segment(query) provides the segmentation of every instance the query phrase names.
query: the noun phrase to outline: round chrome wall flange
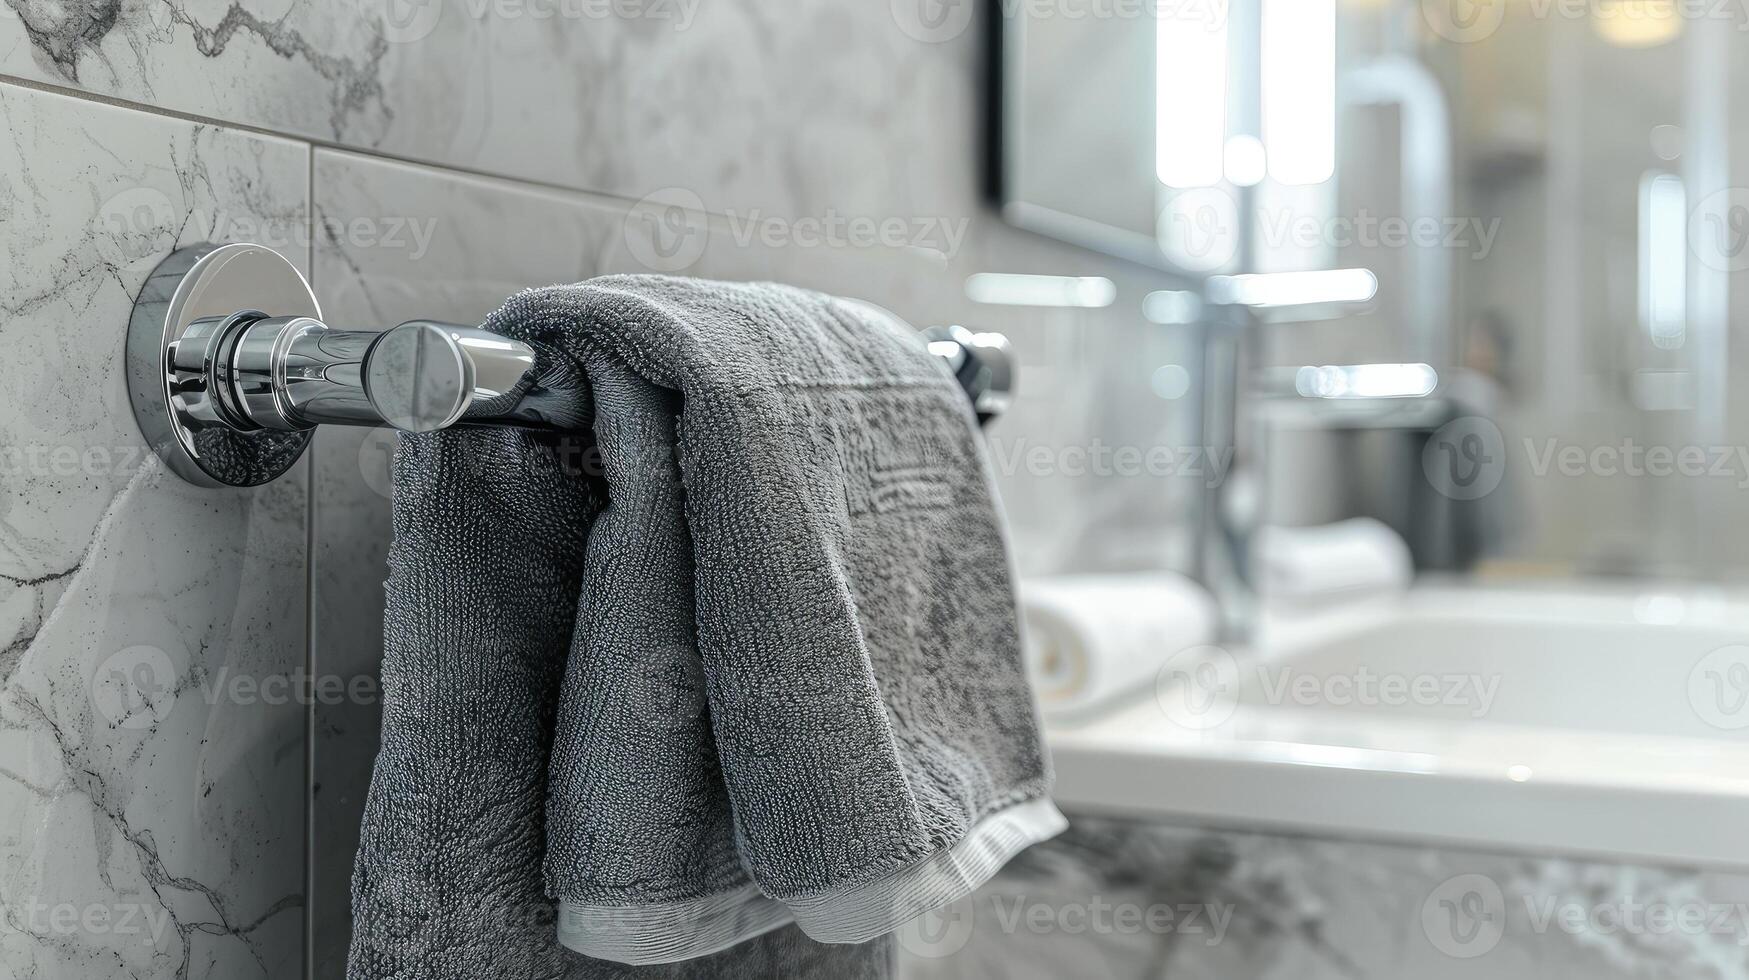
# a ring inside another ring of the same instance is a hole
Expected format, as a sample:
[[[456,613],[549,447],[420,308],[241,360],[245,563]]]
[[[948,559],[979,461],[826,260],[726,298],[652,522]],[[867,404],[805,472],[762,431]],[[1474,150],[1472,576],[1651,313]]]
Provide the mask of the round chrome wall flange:
[[[237,416],[209,385],[225,383],[212,366],[228,363],[238,324],[268,316],[321,318],[317,299],[299,271],[276,251],[254,244],[200,245],[177,249],[154,269],[136,300],[129,323],[126,350],[130,399],[137,423],[149,444],[174,472],[190,482],[206,487],[253,486],[271,481],[291,467],[307,448],[313,430],[263,428]]]

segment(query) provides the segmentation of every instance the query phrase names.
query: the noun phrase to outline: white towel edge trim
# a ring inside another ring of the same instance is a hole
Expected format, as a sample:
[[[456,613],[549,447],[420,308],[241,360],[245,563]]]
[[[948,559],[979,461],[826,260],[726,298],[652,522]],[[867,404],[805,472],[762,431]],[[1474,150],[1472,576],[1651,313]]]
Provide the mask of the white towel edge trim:
[[[710,955],[795,921],[788,907],[760,893],[756,886],[748,885],[735,890],[684,902],[631,906],[606,906],[563,901],[559,902],[557,938],[562,945],[584,956],[638,966],[672,963]]]
[[[638,966],[679,962],[717,953],[795,921],[812,940],[830,943],[861,943],[882,936],[918,916],[964,897],[988,880],[1020,850],[1059,834],[1068,822],[1048,798],[1016,804],[983,818],[955,845],[925,857],[874,882],[840,891],[794,899],[787,904],[766,896],[753,885],[689,901],[635,906],[610,906],[561,901],[558,906],[557,940],[566,948],[589,957]]]
[[[1014,805],[982,818],[957,844],[923,858],[875,882],[832,893],[789,900],[796,921],[811,939],[832,943],[861,943],[883,935],[921,915],[963,898],[987,881],[1019,851],[1060,834],[1069,824],[1050,799],[1036,799]]]

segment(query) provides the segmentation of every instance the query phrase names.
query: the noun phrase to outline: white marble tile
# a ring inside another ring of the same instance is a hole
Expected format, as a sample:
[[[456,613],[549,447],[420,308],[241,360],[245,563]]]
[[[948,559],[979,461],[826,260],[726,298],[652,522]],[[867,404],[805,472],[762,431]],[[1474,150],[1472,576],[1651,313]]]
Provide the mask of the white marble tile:
[[[445,165],[632,197],[670,186],[691,188],[715,208],[936,212],[949,202],[972,200],[977,168],[966,166],[978,134],[976,39],[971,32],[937,45],[907,35],[888,3],[764,5],[751,0],[356,0],[328,5],[278,0],[114,0],[73,3],[9,0],[0,6],[0,72],[224,120]]]
[[[1564,980],[1739,980],[1749,976],[1749,875],[1615,865],[1597,862],[1191,828],[1072,815],[1070,832],[1023,855],[970,902],[901,933],[905,980],[1029,980],[1071,975],[1180,978],[1184,980],[1469,980]]]
[[[379,74],[388,45],[355,4],[312,4],[272,0],[234,4],[197,0],[93,0],[70,3],[12,0],[0,5],[0,72],[263,129],[333,139],[348,131],[368,143],[380,136],[389,115]]]
[[[305,471],[254,491],[197,490],[165,472],[145,447],[130,413],[121,353],[133,296],[159,258],[177,245],[244,234],[282,243],[299,266],[306,265],[308,152],[304,147],[0,84],[0,348],[9,351],[0,374],[0,616],[0,847],[0,974],[47,977],[296,977],[302,969],[303,707],[235,689],[232,681],[290,675],[303,664]]]

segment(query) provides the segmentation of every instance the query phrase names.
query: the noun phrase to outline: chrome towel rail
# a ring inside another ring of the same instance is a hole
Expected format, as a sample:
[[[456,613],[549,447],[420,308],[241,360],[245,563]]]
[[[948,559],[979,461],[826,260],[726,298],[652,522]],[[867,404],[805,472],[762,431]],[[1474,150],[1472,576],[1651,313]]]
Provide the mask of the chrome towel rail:
[[[468,326],[417,319],[383,331],[335,329],[323,322],[318,304],[302,274],[277,252],[258,244],[188,246],[173,253],[154,270],[136,301],[129,327],[127,349],[130,399],[142,433],[175,473],[202,486],[252,486],[272,480],[296,462],[318,424],[389,426],[421,433],[460,424],[561,428],[587,417],[588,385],[583,376],[533,376],[538,352],[527,344]],[[1013,384],[1013,364],[1005,337],[947,326],[925,332],[930,351],[945,359],[984,422],[1005,409]]]

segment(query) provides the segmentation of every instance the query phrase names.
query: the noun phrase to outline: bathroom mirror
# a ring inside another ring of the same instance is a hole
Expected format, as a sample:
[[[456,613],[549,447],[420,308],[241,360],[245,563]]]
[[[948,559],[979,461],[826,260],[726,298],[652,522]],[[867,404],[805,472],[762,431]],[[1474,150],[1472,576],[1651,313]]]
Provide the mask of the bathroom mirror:
[[[1168,266],[1155,242],[1154,105],[1155,32],[1149,19],[1040,17],[1023,7],[1015,16],[1001,18],[999,192],[1005,217],[1016,225],[1148,265]]]
[[[1065,3],[1020,5],[1002,20],[999,193],[1005,217],[1014,224],[1136,262],[1192,276],[1251,271],[1242,215],[1277,197],[1302,210],[1319,208],[1335,173],[1337,7],[1335,0],[1111,0]]]
[[[1486,435],[1497,470],[1514,470],[1481,504],[1432,488],[1490,531],[1477,556],[1447,561],[1417,552],[1423,566],[1516,568],[1515,561],[1627,574],[1681,567],[1695,573],[1741,564],[1706,528],[1728,525],[1746,498],[1731,480],[1623,480],[1584,469],[1547,479],[1547,447],[1630,455],[1647,445],[1724,457],[1741,408],[1731,391],[1741,367],[1728,338],[1747,294],[1731,284],[1745,267],[1740,81],[1748,62],[1741,8],[1603,1],[1570,5],[1471,4],[1466,0],[1057,0],[1006,5],[1001,19],[999,198],[1010,223],[1187,278],[1146,298],[1140,313],[1157,324],[1207,323],[1209,303],[1246,306],[1243,352],[1205,380],[1234,385],[1238,433],[1204,433],[1214,445],[1236,439],[1300,447],[1265,476],[1263,522],[1316,522],[1363,514],[1393,523],[1408,538],[1462,536],[1459,517],[1405,516],[1360,500],[1392,472],[1394,500],[1408,500],[1454,463],[1447,446],[1476,446],[1476,439],[1426,438],[1445,421],[1405,399],[1441,404]],[[1390,380],[1374,392],[1318,380],[1352,374]],[[1398,447],[1374,462],[1354,463],[1351,443]]]
[[[1332,268],[1332,250],[1287,243],[1255,219],[1267,211],[1316,221],[1332,211],[1337,171],[1339,109],[1337,68],[1339,55],[1353,65],[1377,50],[1377,42],[1349,22],[1379,20],[1378,9],[1352,11],[1331,0],[1063,0],[1019,5],[1001,20],[998,194],[1006,220],[1019,226],[1122,258],[1193,277],[1242,272]]]

